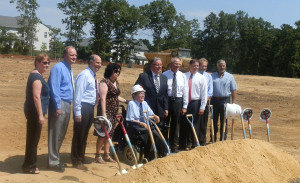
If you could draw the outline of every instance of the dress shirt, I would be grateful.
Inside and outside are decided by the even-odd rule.
[[[204,111],[207,101],[207,83],[205,77],[197,72],[193,74],[192,79],[191,96],[191,100],[201,100],[200,110],[201,109],[203,109]],[[186,74],[185,72],[186,78],[189,78],[190,78],[191,74],[192,73],[188,72]],[[188,83],[188,79],[187,80]]]
[[[216,72],[212,73],[213,85],[213,96],[216,97],[228,97],[231,95],[231,91],[237,90],[237,86],[234,78],[233,75],[225,71],[223,76],[219,77],[218,72]]]
[[[212,78],[211,74],[210,74],[205,71],[202,73],[199,71],[201,75],[202,74],[205,78],[207,83],[207,96],[211,98],[213,94],[213,85]]]
[[[180,71],[177,71],[176,74],[177,88],[177,92],[176,97],[182,97],[183,99],[183,108],[185,108],[186,110],[188,103],[188,81],[186,78],[185,74]],[[171,97],[172,95],[172,85],[174,72],[170,71],[172,70],[168,70],[163,73],[167,78],[168,90],[168,96]]]
[[[96,101],[96,94],[95,77],[95,73],[88,67],[80,73],[79,74],[76,81],[75,87],[75,91],[74,110],[75,116],[81,116],[81,104],[82,102],[87,103],[93,105],[95,105]]]
[[[130,125],[135,126],[137,126],[137,123],[135,122],[133,122],[133,120],[140,121],[140,103],[138,101],[134,100],[133,100],[129,102],[127,106],[126,121],[128,121]],[[149,106],[147,102],[145,101],[142,102],[143,111],[147,111],[147,116],[152,116],[154,114],[152,110]]]
[[[61,61],[52,67],[48,81],[48,84],[50,88],[50,97],[52,101],[55,105],[56,106],[56,110],[61,109],[61,100],[72,103],[73,98],[73,89],[70,71],[73,75],[74,76],[73,72],[71,71],[71,67],[65,62],[67,61]]]

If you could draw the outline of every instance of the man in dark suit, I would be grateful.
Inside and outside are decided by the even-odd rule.
[[[162,73],[161,75],[162,67],[162,62],[160,58],[156,57],[154,57],[151,62],[151,69],[139,75],[139,77],[136,82],[135,85],[139,84],[140,85],[146,90],[146,93],[145,100],[151,108],[153,110],[154,114],[158,115],[160,117],[160,121],[159,125],[162,130],[162,132],[166,139],[167,139],[167,134],[168,128],[169,126],[165,123],[165,119],[168,115],[168,91],[167,78]]]

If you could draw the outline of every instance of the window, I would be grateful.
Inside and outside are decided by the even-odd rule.
[[[47,32],[44,32],[44,38],[47,38]]]

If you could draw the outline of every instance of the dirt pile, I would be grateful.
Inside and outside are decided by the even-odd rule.
[[[300,180],[300,163],[289,154],[267,142],[258,140],[247,140],[239,140],[219,142],[208,146],[195,148],[193,151],[183,152],[153,161],[145,165],[138,170],[131,170],[128,174],[107,179],[108,182],[141,182],[145,183],[150,182],[232,182],[286,182],[294,180]]]

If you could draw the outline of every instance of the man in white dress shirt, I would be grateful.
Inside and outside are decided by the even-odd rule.
[[[209,110],[210,100],[212,96],[213,92],[213,83],[211,74],[210,74],[206,72],[208,64],[208,60],[205,58],[201,58],[200,60],[199,58],[200,65],[199,69],[199,73],[203,75],[205,77],[207,84],[207,104],[205,108],[204,115],[201,117],[199,135],[199,142],[201,146],[205,146],[206,144],[206,139],[207,125],[209,116]]]
[[[179,125],[180,125],[183,118],[182,118],[186,113],[188,101],[188,85],[185,74],[178,70],[180,69],[181,63],[180,59],[177,57],[173,57],[171,60],[171,68],[163,73],[167,78],[168,89],[169,105],[169,114],[167,119],[171,120],[170,121],[170,126],[169,143],[171,150],[172,153],[177,153],[178,151],[178,141]]]
[[[207,101],[207,85],[205,77],[198,72],[200,64],[198,60],[194,59],[190,61],[189,66],[189,72],[185,73],[186,79],[186,83],[188,83],[188,99],[187,114],[192,114],[194,119],[193,124],[194,125],[197,136],[198,137],[199,136],[200,122],[200,118],[204,113],[205,108]],[[196,146],[196,142],[192,131],[189,123],[186,119],[180,127],[180,149],[184,149],[194,147]]]

